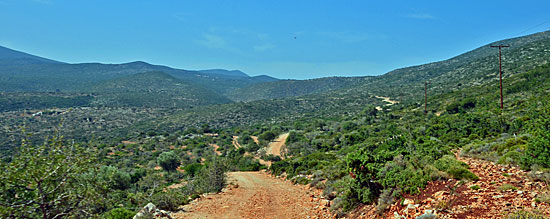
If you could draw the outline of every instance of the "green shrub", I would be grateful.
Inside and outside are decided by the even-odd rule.
[[[455,114],[460,112],[460,103],[458,102],[454,102],[450,104],[446,107],[446,111],[451,114]]]
[[[457,160],[451,155],[444,155],[443,157],[435,161],[434,166],[438,169],[442,171],[448,172],[448,170],[452,167],[456,167],[469,168],[469,166],[465,163]]]
[[[533,121],[532,136],[529,140],[526,150],[523,157],[521,159],[521,163],[523,168],[528,169],[533,165],[537,165],[544,168],[550,168],[550,104],[546,104],[543,109],[539,112],[535,112],[539,117]]]
[[[463,167],[451,167],[448,171],[448,172],[453,178],[461,180],[460,179],[474,180],[475,181],[479,180],[479,177],[467,169]]]
[[[252,138],[248,133],[248,132],[244,133],[238,138],[239,143],[242,145],[248,144],[250,143],[254,143],[253,139]]]
[[[301,134],[300,134],[295,131],[290,131],[285,143],[288,144],[289,144],[297,142],[304,141],[305,139],[305,137]]]
[[[290,166],[289,162],[285,161],[279,161],[272,163],[272,164],[269,169],[273,175],[279,175],[286,171],[286,169]]]
[[[164,210],[170,211],[174,211],[178,210],[179,206],[186,204],[187,204],[188,200],[187,196],[185,196],[181,190],[177,189],[173,189],[165,192],[163,192],[155,193],[151,198],[150,202],[155,204],[157,208]]]
[[[214,193],[219,192],[225,187],[226,183],[226,177],[225,173],[226,169],[225,168],[220,160],[214,160],[207,164],[206,167],[201,169],[201,170],[188,186],[190,190],[196,193]]]
[[[131,183],[131,179],[130,174],[127,173],[118,169],[118,168],[111,166],[104,166],[99,170],[98,177],[103,180],[102,181],[106,183],[109,188],[113,189],[124,190],[130,187]]]
[[[550,193],[542,193],[538,195],[537,196],[535,200],[538,203],[545,203],[550,204]]]
[[[273,140],[277,137],[277,133],[276,133],[273,131],[267,131],[258,136],[258,138],[259,140],[268,141],[268,142]]]
[[[274,154],[268,154],[270,155],[266,155],[262,156],[262,158],[263,160],[275,162],[280,161],[282,160],[280,156],[272,155]]]
[[[518,189],[518,188],[510,184],[503,184],[503,185],[498,187],[497,189],[500,191],[505,191],[510,190],[514,191]]]
[[[357,128],[357,124],[352,121],[347,121],[343,123],[342,124],[342,129],[345,131],[350,131]]]
[[[506,219],[545,219],[547,218],[538,213],[521,210],[516,212],[515,212],[507,216]]]
[[[501,164],[518,164],[521,160],[522,153],[515,151],[509,151],[500,158],[499,157],[498,163]]]
[[[307,178],[308,177],[299,176],[301,177],[297,177],[292,180],[294,182],[292,183],[303,185],[305,185],[311,182],[312,181]]]
[[[136,169],[132,172],[131,172],[130,176],[131,180],[130,180],[132,184],[137,183],[140,179],[146,175],[146,169],[142,168],[137,168],[139,169]]]
[[[133,211],[129,210],[125,208],[115,208],[105,213],[103,217],[106,219],[131,219],[136,213]]]
[[[393,189],[387,189],[383,191],[378,199],[376,207],[376,212],[379,216],[380,215],[385,212],[386,209],[394,202],[395,194]]]
[[[530,138],[524,155],[521,159],[522,167],[527,169],[531,167],[531,166],[535,164],[545,168],[550,168],[550,130],[542,130],[540,129],[535,131],[535,133],[532,138]]]
[[[157,159],[157,162],[164,170],[169,171],[173,171],[177,169],[180,164],[180,161],[176,154],[172,151],[168,152],[164,152],[159,155]]]
[[[193,177],[194,176],[202,169],[203,165],[202,165],[199,163],[192,163],[194,164],[187,165],[183,168],[185,172],[185,174],[189,175]]]

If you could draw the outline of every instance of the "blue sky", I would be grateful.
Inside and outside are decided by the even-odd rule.
[[[353,76],[378,75],[397,68],[447,59],[496,40],[524,35],[550,29],[550,1],[545,0],[501,1],[366,1],[341,0],[335,1],[279,0],[275,1],[259,0],[212,1],[206,0],[185,1],[139,0],[125,1],[89,0],[0,0],[0,45],[48,58],[71,63],[89,62],[120,63],[141,60],[151,63],[192,70],[217,68],[238,69],[253,75],[266,74],[280,78],[293,78],[300,79],[330,76]]]

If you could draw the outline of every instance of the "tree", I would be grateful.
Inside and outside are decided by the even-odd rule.
[[[173,171],[177,169],[180,164],[180,161],[176,154],[174,152],[170,151],[171,152],[165,152],[161,153],[157,159],[157,163],[164,169],[167,171]]]
[[[368,203],[373,202],[380,193],[381,185],[375,180],[378,173],[383,166],[385,162],[378,157],[373,155],[371,151],[370,151],[363,148],[359,151],[354,153],[348,154],[346,161],[347,167],[350,174],[354,179],[353,184],[351,188],[350,194],[348,194],[348,198],[356,200],[363,203]]]
[[[371,105],[367,106],[361,113],[362,115],[376,117],[376,116],[378,112],[378,111],[375,106]]]
[[[0,168],[4,171],[0,176],[0,218],[61,218],[71,215],[77,217],[90,217],[93,206],[95,190],[95,179],[97,167],[93,161],[92,152],[78,145],[72,144],[67,145],[63,143],[62,138],[57,136],[49,140],[41,146],[34,146],[29,144],[24,140],[21,146],[15,154],[11,162],[7,163],[1,163]]]
[[[267,131],[258,136],[258,138],[261,140],[270,141],[274,140],[277,136],[277,134],[273,131]]]

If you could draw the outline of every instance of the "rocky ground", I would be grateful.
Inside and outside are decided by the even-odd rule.
[[[457,152],[457,158],[470,166],[470,170],[479,177],[479,181],[460,181],[452,179],[440,181],[429,182],[425,188],[416,195],[407,195],[393,204],[381,215],[376,213],[376,205],[364,205],[357,208],[348,214],[345,218],[391,218],[400,219],[457,218],[461,219],[472,218],[480,219],[491,218],[506,218],[512,213],[520,211],[527,211],[550,217],[550,189],[546,183],[529,176],[528,172],[523,171],[516,167],[501,165],[488,161],[465,157],[459,157]],[[173,218],[335,218],[334,214],[329,211],[330,202],[320,196],[322,191],[307,186],[295,185],[288,181],[272,176],[265,172],[237,172],[229,173],[230,186],[224,189],[222,193],[206,195],[185,206],[185,210],[171,214]]]
[[[470,166],[470,170],[480,178],[478,182],[462,182],[452,179],[444,181],[430,182],[418,195],[406,196],[392,205],[383,215],[376,214],[376,208],[372,205],[361,206],[349,214],[347,218],[394,218],[398,219],[405,218],[447,218],[474,218],[478,219],[493,218],[505,218],[513,212],[524,211],[536,212],[550,218],[550,203],[538,202],[541,198],[550,194],[550,190],[545,183],[528,177],[526,172],[514,167],[499,165],[489,161],[463,157],[456,157],[461,161],[465,162]]]
[[[333,214],[328,209],[330,204],[327,200],[320,198],[320,191],[313,191],[304,186],[298,185],[294,185],[288,181],[273,177],[264,172],[233,172],[228,174],[231,186],[227,187],[222,193],[207,195],[195,200],[184,207],[184,211],[173,213],[171,214],[173,218],[333,218]]]

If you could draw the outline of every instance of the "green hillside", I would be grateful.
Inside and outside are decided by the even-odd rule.
[[[363,90],[369,90],[377,93],[381,95],[385,95],[397,98],[402,98],[406,101],[411,99],[410,96],[418,96],[424,86],[424,81],[431,82],[430,89],[438,93],[461,89],[462,87],[475,86],[493,82],[498,79],[498,50],[489,46],[500,44],[510,45],[510,48],[503,49],[503,69],[505,78],[521,72],[525,72],[546,63],[550,60],[550,31],[494,42],[450,59],[443,61],[399,69],[387,73],[377,77],[368,83],[365,83],[356,89]],[[353,89],[349,92],[356,92]]]
[[[272,82],[260,83],[254,84],[250,86],[234,90],[227,95],[231,99],[235,101],[246,101],[244,102],[266,99],[274,99],[287,97],[300,96],[311,94],[320,93],[355,86],[365,81],[368,78],[360,77],[329,77],[324,78],[305,80],[284,80]]]
[[[248,98],[269,98],[288,97],[275,100],[263,100],[212,106],[203,106],[170,113],[169,117],[145,114],[140,117],[139,121],[131,119],[121,123],[116,132],[106,130],[100,126],[90,126],[95,136],[132,135],[149,131],[169,132],[209,124],[214,127],[231,127],[266,122],[279,122],[305,118],[313,118],[325,115],[333,116],[358,113],[364,105],[369,104],[382,107],[386,104],[374,96],[385,96],[404,104],[413,104],[419,107],[423,102],[424,81],[428,79],[431,83],[428,88],[430,97],[485,84],[496,84],[498,61],[497,52],[485,46],[448,60],[396,70],[382,76],[359,78],[329,78],[301,81],[286,81],[263,83],[268,86],[245,88],[251,91],[241,93],[241,99],[233,98],[244,101]],[[522,37],[502,41],[513,46],[504,52],[504,67],[506,78],[517,72],[506,70],[515,66],[518,72],[524,72],[550,60],[549,55],[549,31]],[[98,118],[124,120],[124,117],[115,117],[94,109],[84,109],[70,114],[65,114],[66,121],[75,121],[74,125],[66,125],[77,127],[77,122],[88,114]],[[103,100],[118,106],[135,106],[128,103],[120,104],[112,96]],[[170,101],[149,99],[157,106],[161,103],[170,103]],[[22,124],[22,119],[14,119],[10,123]],[[86,128],[73,134],[83,137],[81,132],[86,132]],[[127,109],[116,109],[125,112],[121,115],[129,116]],[[17,129],[7,129],[6,133],[16,133]],[[55,126],[56,120],[48,122],[50,127]],[[208,83],[208,77],[204,77],[203,82]],[[134,65],[147,65],[141,62]],[[348,85],[332,84],[338,82]],[[173,107],[173,104],[164,107]],[[129,102],[133,101],[130,97]]]
[[[326,78],[307,80],[286,80],[260,84],[255,84],[232,91],[227,95],[234,101],[246,101],[297,96],[325,92],[347,93],[366,92],[382,96],[387,96],[404,101],[410,101],[422,98],[424,82],[430,82],[430,90],[437,93],[447,92],[465,87],[474,86],[493,82],[497,79],[498,67],[498,50],[489,46],[500,44],[511,45],[503,50],[503,69],[505,78],[521,72],[524,72],[546,63],[550,60],[550,31],[494,42],[447,60],[398,69],[389,72],[383,75],[374,77]]]
[[[145,72],[114,79],[99,83],[90,87],[90,92],[94,93],[97,97],[93,105],[106,106],[146,107],[160,107],[187,108],[199,105],[219,104],[231,102],[230,100],[209,90],[189,83],[162,72]]]

